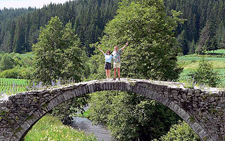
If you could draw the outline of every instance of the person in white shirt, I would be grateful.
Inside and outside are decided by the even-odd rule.
[[[105,64],[106,78],[109,79],[110,79],[111,65],[111,61],[113,56],[111,55],[109,50],[105,51],[107,52],[105,54],[101,49],[99,45],[99,50],[102,52],[105,57]]]

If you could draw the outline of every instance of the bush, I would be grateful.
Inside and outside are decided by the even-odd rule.
[[[2,57],[0,63],[0,68],[2,71],[10,69],[12,69],[14,65],[14,61],[11,54],[5,53]]]
[[[3,78],[18,78],[19,76],[19,69],[16,67],[11,69],[5,70],[4,71],[0,73],[0,77]]]
[[[216,87],[221,81],[219,77],[219,75],[218,71],[214,71],[213,68],[212,64],[204,60],[204,59],[203,57],[200,61],[198,68],[194,71],[189,74],[189,76],[190,76],[199,84],[204,84],[214,87]]]
[[[179,123],[174,125],[170,128],[170,131],[165,135],[163,136],[158,140],[162,141],[200,141],[199,137],[198,136],[191,128],[187,123],[183,121],[184,122],[179,121]],[[157,141],[157,140],[153,140],[156,141]]]
[[[172,111],[161,104],[156,102],[153,100],[146,99],[142,96],[136,94],[116,91],[110,92],[100,92],[96,95],[94,99],[93,96],[91,102],[90,115],[90,119],[94,121],[95,123],[106,124],[111,133],[115,138],[117,140],[150,140],[156,138],[158,138],[163,135],[169,130],[171,125],[175,124],[180,118]]]
[[[86,96],[75,98],[73,98],[63,103],[56,107],[52,110],[52,114],[53,116],[57,116],[59,119],[60,120],[61,120],[63,124],[69,124],[71,123],[73,119],[72,116],[74,116],[74,113],[76,113],[78,109],[81,110],[83,110],[83,107],[88,104],[87,103],[88,98],[90,98],[90,96],[88,95],[84,95]]]
[[[0,77],[3,78],[10,78],[23,79],[27,79],[31,78],[32,71],[31,69],[33,68],[23,68],[17,66],[11,69],[5,70],[0,73]]]

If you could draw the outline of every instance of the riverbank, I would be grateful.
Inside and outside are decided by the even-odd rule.
[[[38,141],[45,140],[64,141],[75,141],[73,140],[80,141],[97,141],[97,138],[92,134],[87,135],[82,131],[78,131],[73,129],[72,127],[61,124],[63,123],[56,117],[54,117],[50,115],[46,115],[35,124],[25,137],[24,140],[25,141]]]
[[[70,123],[70,126],[80,131],[84,131],[87,135],[94,134],[99,141],[103,141],[101,140],[107,141],[111,141],[113,140],[109,130],[104,126],[102,125],[92,125],[92,123],[89,119],[81,117],[73,117],[73,121],[71,125]]]
[[[99,141],[103,141],[101,140],[108,141],[112,141],[113,139],[113,138],[110,132],[107,128],[106,126],[98,124],[97,125],[93,125],[91,121],[89,120],[90,116],[89,114],[90,112],[90,103],[89,106],[87,106],[83,108],[84,112],[83,111],[82,115],[80,111],[75,114],[78,116],[74,117],[73,118],[72,124],[70,124],[70,126],[78,130],[84,131],[87,135],[92,134],[94,134]],[[94,99],[96,95],[97,94],[92,94],[91,98]]]

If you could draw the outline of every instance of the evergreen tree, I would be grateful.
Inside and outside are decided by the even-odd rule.
[[[202,53],[202,52],[207,50],[210,39],[210,28],[208,23],[202,30],[201,33],[200,39],[198,43],[197,52],[198,53]]]
[[[5,9],[0,15],[0,51],[7,51],[12,52],[10,51],[21,52],[27,52],[32,50],[32,44],[37,43],[37,39],[39,34],[40,27],[45,25],[49,21],[51,17],[58,16],[65,26],[69,21],[72,23],[72,27],[76,29],[74,32],[77,34],[81,41],[81,45],[86,46],[86,51],[90,56],[93,52],[93,48],[89,48],[89,44],[97,42],[99,37],[102,37],[105,24],[111,19],[112,19],[115,14],[118,4],[118,0],[78,0],[76,1],[70,1],[63,4],[50,4],[40,9],[25,9],[20,13],[20,9],[16,10],[12,9],[11,10]],[[11,34],[12,38],[14,41],[13,47],[6,46],[4,41],[2,45],[3,39],[8,41],[9,35],[5,36],[8,29],[12,30],[11,29],[11,23],[15,21],[17,27],[13,30],[13,34]],[[17,14],[13,13],[17,11],[21,14]],[[19,26],[21,22],[22,20],[23,26]],[[16,16],[11,16],[11,14],[15,14]]]
[[[22,51],[23,50],[24,50],[25,37],[24,30],[24,18],[19,19],[21,20],[17,20],[15,30],[13,44],[13,51],[17,53],[21,53]]]
[[[195,47],[196,47],[194,40],[191,40],[193,41],[189,43],[189,49],[190,47],[189,54],[194,54],[196,49]]]
[[[202,59],[199,63],[199,64],[198,68],[189,74],[199,85],[203,84],[207,85],[211,87],[216,87],[221,81],[219,77],[219,72],[214,70],[213,69],[212,64],[204,60],[204,58],[202,58]]]
[[[64,25],[71,20],[72,26],[76,28],[75,32],[81,40],[81,44],[86,47],[86,51],[90,57],[93,52],[94,48],[90,48],[89,44],[97,42],[99,38],[103,36],[104,27],[108,21],[112,19],[116,13],[118,6],[118,0],[78,0],[74,1],[70,1],[63,4],[50,4],[40,9],[31,8],[25,9],[6,9],[1,10],[0,17],[0,51],[12,52],[11,51],[23,52],[32,51],[32,44],[36,44],[39,33],[40,27],[45,25],[49,21],[51,17],[58,16]],[[201,33],[204,27],[208,24],[209,28],[209,43],[212,38],[215,38],[219,49],[223,41],[222,33],[218,33],[225,31],[220,27],[224,26],[225,20],[224,16],[225,14],[225,2],[221,0],[164,0],[164,4],[167,5],[165,9],[168,15],[171,15],[171,10],[181,11],[181,18],[186,19],[186,21],[183,25],[179,25],[176,29],[177,35],[181,34],[185,29],[186,33],[186,41],[191,43],[194,38],[195,44],[202,40],[201,37]],[[11,40],[15,40],[13,45],[13,41],[12,42],[10,47],[5,43]],[[23,20],[23,26],[18,26],[18,20],[20,24]],[[205,46],[208,51],[212,48],[209,46]],[[17,24],[17,28],[13,27],[13,22]],[[25,31],[18,36],[19,31]],[[188,45],[187,48],[183,48],[185,51],[188,50]],[[6,32],[10,31],[11,36]]]
[[[187,38],[187,34],[185,30],[183,31],[182,32],[180,35],[178,35],[177,39],[178,43],[180,46],[178,47],[182,48],[183,54],[185,55],[189,52],[189,48]]]
[[[218,46],[218,48],[223,49],[225,49],[225,25],[222,23],[221,22],[218,29],[217,29],[215,38]]]

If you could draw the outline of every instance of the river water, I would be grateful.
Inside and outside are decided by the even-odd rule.
[[[78,130],[82,130],[83,131],[87,134],[91,134],[91,133],[95,134],[95,135],[98,139],[100,141],[112,141],[113,139],[111,135],[109,130],[104,126],[100,125],[92,125],[92,123],[89,119],[80,117],[73,117],[73,122],[69,125]],[[86,107],[85,110],[89,108],[90,107]]]

